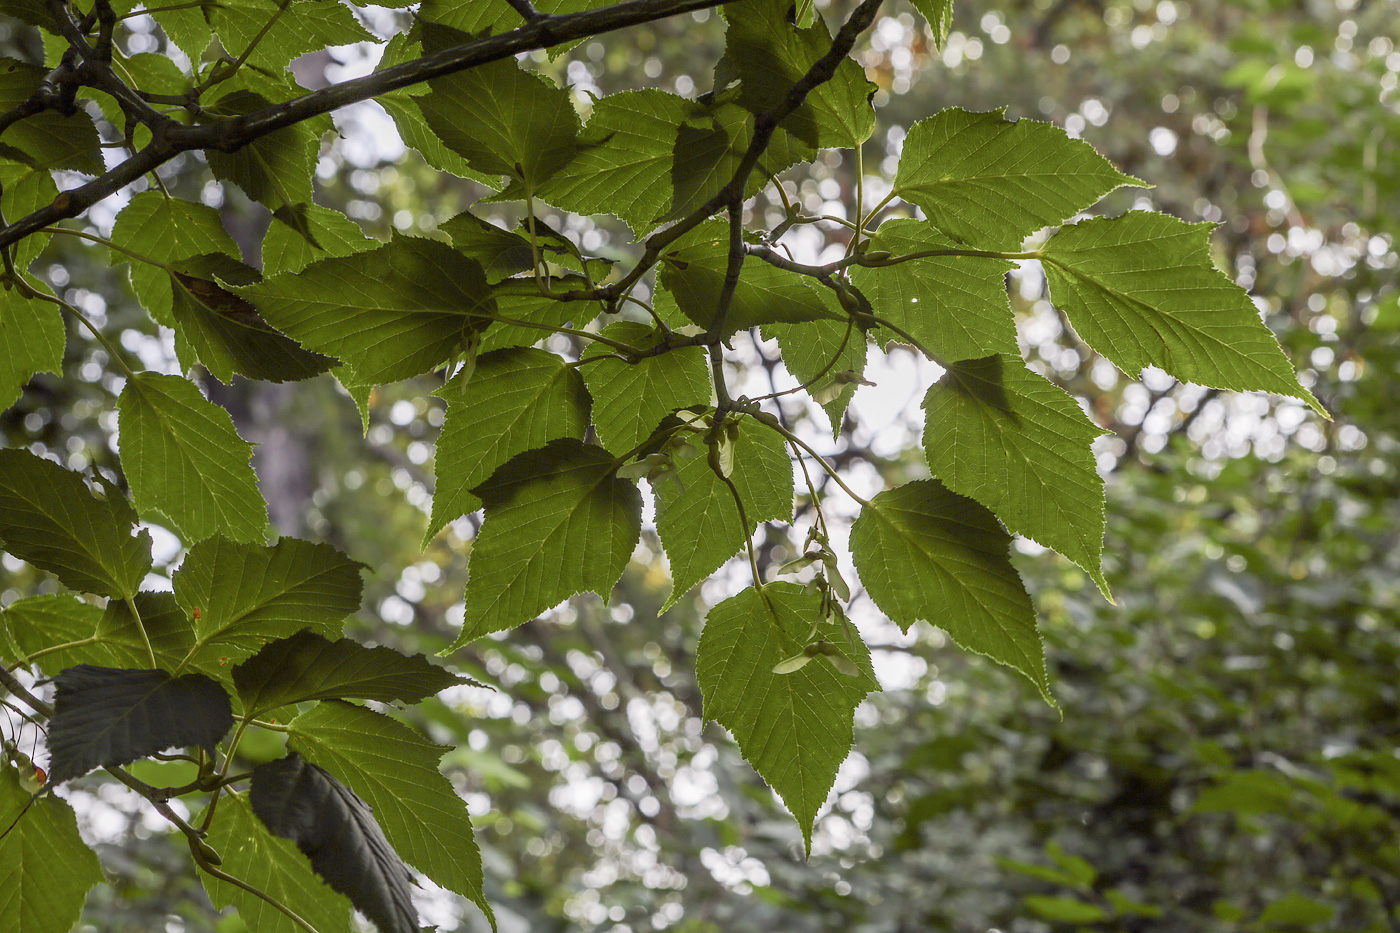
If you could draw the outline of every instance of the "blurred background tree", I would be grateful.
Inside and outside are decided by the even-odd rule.
[[[1183,931],[1400,931],[1400,711],[1395,672],[1400,655],[1400,416],[1394,402],[1400,341],[1393,218],[1400,215],[1400,3],[1357,0],[1190,2],[1183,0],[960,0],[941,49],[912,9],[892,1],[861,51],[884,121],[863,152],[866,175],[877,175],[913,121],[952,105],[1059,123],[1156,188],[1122,190],[1105,203],[1112,212],[1147,203],[1188,220],[1216,221],[1217,263],[1246,285],[1334,422],[1323,423],[1292,401],[1215,393],[1150,372],[1130,381],[1074,341],[1030,266],[1010,278],[1025,352],[1036,368],[1080,396],[1111,434],[1096,447],[1110,498],[1105,568],[1118,605],[1107,604],[1079,569],[1048,554],[1020,561],[1040,612],[1060,714],[1005,670],[956,650],[927,625],[900,635],[858,593],[853,615],[874,650],[884,689],[858,710],[856,750],[843,768],[807,862],[796,826],[716,727],[703,725],[692,660],[706,605],[728,591],[722,574],[658,617],[670,586],[658,545],[648,534],[610,603],[583,598],[456,658],[496,692],[460,687],[423,706],[430,735],[456,747],[445,763],[476,816],[489,893],[504,930]],[[411,652],[443,649],[455,635],[473,520],[461,519],[421,551],[441,406],[422,403],[424,385],[376,391],[366,421],[329,379],[287,387],[206,381],[259,451],[255,461],[278,530],[328,540],[371,567],[358,635]],[[240,930],[242,921],[210,910],[179,845],[156,833],[125,790],[88,778],[70,792],[89,839],[102,840],[110,883],[91,896],[85,930]],[[382,238],[393,228],[426,234],[484,193],[437,154],[403,149],[375,103],[344,111],[320,161],[318,197]],[[101,348],[71,328],[63,378],[39,375],[0,420],[6,446],[41,445],[75,468],[113,469],[114,392]],[[708,90],[724,32],[715,15],[695,15],[590,41],[540,67],[587,96],[648,84],[690,95]],[[66,298],[123,333],[122,345],[155,368],[175,366],[169,335],[155,332],[121,280],[65,237],[37,265],[50,283],[105,282],[99,293],[69,289]],[[899,483],[924,467],[892,456],[912,426],[860,390],[835,459]],[[220,207],[234,239],[253,243],[268,214],[185,156],[160,172],[174,192]],[[789,190],[811,208],[837,213],[850,198],[857,163],[849,153],[786,173]],[[303,58],[297,76],[308,87],[365,72],[373,63],[363,47]],[[429,891],[419,906],[441,930],[471,929],[485,921],[446,892]],[[629,241],[625,228],[557,215],[554,224],[598,251]],[[38,35],[0,17],[0,54],[42,60]],[[0,604],[41,587],[22,563],[0,565]],[[759,558],[768,573],[794,554],[786,529],[770,529]],[[789,241],[812,256],[841,239],[837,228],[802,227]],[[137,19],[127,20],[126,52],[158,51],[165,40]],[[792,410],[792,424],[830,449],[823,413]],[[369,8],[366,24],[386,36],[402,24],[393,11]],[[747,375],[759,385],[778,377],[758,346]],[[868,375],[888,392],[900,377],[876,358]],[[908,390],[909,413],[936,372],[927,366]],[[181,556],[172,536],[162,557],[172,567]]]

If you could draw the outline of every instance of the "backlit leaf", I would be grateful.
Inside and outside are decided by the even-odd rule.
[[[0,301],[0,346],[5,348],[0,355],[0,412],[9,407],[19,398],[24,385],[38,372],[61,373],[66,335],[61,313],[55,305],[44,301],[23,298],[15,291],[9,291]]]
[[[761,592],[750,587],[710,609],[697,649],[696,672],[704,700],[704,715],[730,730],[745,757],[764,780],[777,792],[799,823],[809,850],[814,819],[853,743],[853,711],[868,693],[879,689],[866,647],[845,622],[821,618],[821,598],[794,584],[778,582],[766,585]],[[784,674],[774,673],[774,667],[802,652],[815,623],[819,638],[837,647],[857,668],[857,677],[842,674],[824,656]]]
[[[746,417],[738,421],[738,434],[734,444],[734,468],[731,478],[742,499],[748,524],[743,527],[731,489],[711,470],[702,437],[695,437],[693,454],[678,457],[674,478],[657,485],[657,531],[669,560],[672,586],[663,611],[739,552],[762,521],[791,521],[793,505],[793,465],[780,435]]]
[[[288,637],[307,627],[328,638],[339,638],[344,618],[359,608],[361,599],[360,566],[330,546],[287,537],[270,547],[235,543],[217,536],[192,546],[173,578],[175,598],[193,621],[195,643],[187,662],[199,666],[213,664],[222,667],[252,655],[268,641]]]
[[[481,501],[472,490],[487,480],[496,469],[516,455],[565,437],[581,440],[588,425],[589,398],[578,370],[556,355],[543,350],[514,347],[481,355],[469,380],[456,376],[435,393],[449,402],[435,456],[436,486],[431,520],[424,538],[425,544],[450,521],[481,508]]]
[[[142,372],[128,380],[119,400],[120,449],[123,467],[139,511],[159,513],[188,542],[195,542],[218,533],[233,541],[263,542],[269,531],[267,511],[250,462],[253,447],[238,436],[229,412],[207,400],[193,383],[181,377]]]
[[[895,179],[895,193],[923,209],[932,224],[955,241],[990,250],[1016,250],[1026,237],[1042,228],[1064,222],[1122,185],[1141,185],[1142,181],[1120,173],[1086,142],[1072,138],[1057,126],[1033,120],[1006,121],[1002,110],[980,113],[950,108],[910,126]]]
[[[590,590],[606,598],[629,561],[640,533],[641,498],[635,484],[615,477],[616,461],[602,449],[572,440],[560,440],[512,459],[474,492],[485,502],[486,516],[470,554],[463,629],[449,652],[478,637],[517,626],[575,594]]]
[[[664,417],[679,408],[708,404],[712,394],[709,369],[702,347],[689,347],[645,358],[633,363],[606,357],[615,351],[606,344],[593,343],[584,354],[584,360],[592,360],[580,368],[593,401],[592,421],[603,446],[621,457],[633,450],[650,435]],[[646,350],[656,346],[660,336],[651,325],[619,320],[605,328],[602,335],[639,350]]]
[[[1104,528],[1103,483],[1097,471],[1090,443],[1103,432],[1087,418],[1076,401],[1057,386],[1026,369],[1019,357],[994,356],[954,364],[925,396],[924,450],[931,472],[953,492],[973,498],[993,511],[1011,532],[1027,536],[1062,553],[1086,569],[1105,592],[1108,586],[1099,568]]]
[[[282,206],[276,210],[262,245],[263,272],[268,275],[300,271],[313,262],[321,259],[345,256],[364,251],[380,245],[379,241],[364,235],[359,225],[340,212],[311,203]]]
[[[377,385],[404,379],[430,370],[464,348],[469,334],[484,327],[493,308],[481,266],[441,242],[397,236],[391,243],[372,251],[315,262],[299,273],[274,276],[241,291],[272,325],[314,351],[345,361],[359,385]]]
[[[164,264],[211,254],[224,254],[231,259],[239,254],[238,248],[223,226],[218,211],[199,203],[165,196],[156,190],[138,193],[119,213],[111,235],[112,242],[145,258],[128,257],[129,273],[133,291],[155,321],[173,327],[171,278],[166,268],[145,260]]]
[[[945,630],[961,647],[987,656],[1024,674],[1050,701],[1044,656],[1031,601],[1009,559],[1010,537],[989,510],[974,501],[953,493],[936,480],[916,481],[881,492],[864,508],[851,529],[850,546],[859,576],[876,605],[905,631],[921,618]]]
[[[1181,380],[1224,389],[1270,392],[1302,399],[1320,413],[1326,413],[1310,392],[1299,385],[1293,369],[1245,291],[1212,265],[1209,248],[1210,223],[1190,224],[1164,214],[1135,211],[1116,218],[1094,218],[1062,229],[1043,249],[1043,262],[1053,303],[1067,316],[1079,337],[1129,375],[1153,365]]]
[[[95,853],[81,840],[73,811],[67,802],[51,794],[35,799],[21,787],[14,769],[0,766],[0,827],[11,827],[0,841],[0,933],[68,933],[79,919],[88,890],[104,879]]]
[[[934,255],[886,266],[857,268],[852,271],[852,281],[871,303],[873,313],[912,335],[941,360],[952,361],[982,357],[992,353],[1017,353],[1014,319],[1006,293],[1005,274],[1013,265],[1001,259],[952,255]],[[901,256],[930,251],[956,251],[960,248],[927,223],[910,219],[894,219],[879,226],[871,247]],[[877,332],[882,339],[903,340],[891,330]]]
[[[131,536],[137,513],[113,486],[104,486],[107,498],[95,498],[79,475],[21,449],[4,449],[0,451],[0,543],[11,554],[55,575],[66,585],[74,589],[117,598],[134,594],[151,566],[150,537],[147,531]]]

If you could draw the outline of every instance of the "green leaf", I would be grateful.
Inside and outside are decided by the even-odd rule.
[[[6,348],[0,355],[0,412],[8,408],[19,398],[26,383],[39,371],[61,374],[66,337],[65,327],[59,308],[48,302],[24,298],[11,289],[0,300],[0,347]]]
[[[944,362],[971,359],[995,353],[1017,354],[1015,322],[1006,291],[1005,274],[1013,265],[1008,261],[977,256],[937,255],[879,267],[861,267],[852,270],[852,280],[870,302],[874,313],[912,335]],[[927,223],[910,219],[896,219],[880,224],[871,247],[899,256],[934,250],[955,251],[961,249]],[[887,333],[887,339],[903,339]]]
[[[134,594],[151,566],[150,535],[146,530],[133,537],[131,532],[138,519],[129,502],[112,486],[104,484],[105,498],[95,498],[79,475],[23,450],[0,448],[0,541],[9,553],[57,576],[62,583],[73,589],[119,598]]]
[[[0,624],[19,653],[19,660],[26,662],[37,652],[47,653],[60,646],[71,645],[91,639],[103,614],[102,608],[82,601],[71,593],[36,596],[17,600],[0,611]],[[107,663],[108,659],[94,660],[88,657],[68,658],[60,654],[43,663],[46,668],[54,670],[80,663]]]
[[[1042,646],[1031,601],[1008,557],[1010,537],[987,509],[972,500],[953,493],[936,480],[924,480],[885,490],[866,505],[852,527],[849,545],[860,577],[877,606],[905,631],[921,618],[945,630],[957,644],[1015,669],[1031,680],[1051,703]]]
[[[600,313],[602,306],[596,301],[581,302],[556,300],[540,295],[533,279],[518,278],[500,283],[494,293],[497,320],[484,334],[481,341],[481,352],[512,347],[528,347],[546,338],[557,328],[569,325],[582,328]],[[554,279],[556,287],[571,287],[566,283]],[[570,279],[576,286],[583,284],[576,276]]]
[[[1310,392],[1299,385],[1292,367],[1246,293],[1212,265],[1209,246],[1210,223],[1190,224],[1164,214],[1134,211],[1115,218],[1094,218],[1065,228],[1050,239],[1041,255],[1053,302],[1066,315],[1080,338],[1126,373],[1135,374],[1152,365],[1181,380],[1223,389],[1265,391],[1302,399],[1325,416],[1326,412]]]
[[[468,211],[463,211],[441,224],[439,229],[451,236],[454,248],[482,264],[488,283],[495,284],[506,278],[531,269],[534,261],[534,255],[528,239],[482,219]]]
[[[953,9],[953,0],[911,0],[914,7],[925,19],[932,34],[935,47],[941,48],[948,35],[951,26]]]
[[[1073,898],[1036,895],[1026,895],[1025,904],[1033,912],[1044,919],[1064,923],[1093,923],[1108,919],[1108,915],[1101,907]]]
[[[954,240],[990,250],[1017,250],[1026,237],[1044,227],[1063,223],[1118,187],[1145,183],[1119,172],[1086,142],[1070,138],[1061,127],[1026,119],[1013,122],[1003,119],[1004,109],[980,114],[952,107],[913,125],[905,141],[893,193],[922,208],[934,226]]]
[[[636,449],[667,415],[682,407],[709,404],[712,394],[708,364],[702,347],[688,347],[645,358],[633,363],[605,356],[616,351],[603,343],[594,343],[583,354],[584,360],[592,360],[580,368],[593,400],[593,423],[603,447],[621,456]],[[652,349],[660,340],[660,335],[651,325],[619,320],[605,328],[602,335],[640,350]]]
[[[224,871],[268,894],[302,916],[318,931],[350,930],[351,903],[321,881],[312,871],[308,861],[291,841],[273,836],[251,811],[246,794],[238,794],[221,800],[206,840],[222,858]],[[235,906],[251,930],[261,933],[304,933],[303,929],[265,901],[242,889],[201,873],[201,879],[215,907]]]
[[[190,619],[169,591],[141,591],[131,600],[140,618],[139,627],[126,601],[110,600],[102,613],[92,637],[92,646],[76,645],[56,653],[45,663],[52,667],[83,663],[132,668],[150,667],[153,650],[157,665],[174,670],[185,659],[195,641]],[[217,678],[222,674],[217,665],[203,665],[205,672]]]
[[[232,670],[233,680],[247,714],[258,715],[274,708],[304,701],[352,697],[388,703],[399,702],[416,703],[446,688],[468,680],[429,662],[422,654],[407,656],[386,647],[366,647],[348,638],[331,641],[308,629],[284,639],[272,642]]]
[[[235,374],[272,382],[301,381],[329,370],[337,361],[307,350],[269,325],[251,303],[228,289],[261,281],[260,273],[220,252],[171,263],[170,286],[173,297],[172,311],[176,332],[176,351],[182,367],[186,371],[201,361],[214,377],[229,385]]]
[[[527,191],[533,190],[573,157],[580,124],[567,92],[537,74],[525,71],[510,57],[429,81],[430,93],[416,100],[428,125],[449,148],[461,155],[473,169],[492,175],[507,176],[522,182]],[[468,37],[453,30],[436,27],[443,35],[428,34],[424,50],[431,52],[442,46]]]
[[[791,375],[807,387],[808,393],[819,396],[835,391],[836,395],[821,403],[830,420],[834,437],[839,435],[844,413],[857,388],[857,382],[847,382],[838,388],[838,379],[844,374],[861,375],[865,369],[867,353],[867,340],[865,334],[848,320],[823,320],[797,324],[769,324],[762,328],[763,337],[778,340],[782,361]]]
[[[761,521],[792,521],[793,507],[793,466],[781,437],[750,418],[738,419],[738,435],[734,445],[735,466],[731,478],[744,504],[747,526],[742,525],[732,491],[712,470],[701,438],[694,440],[695,452],[678,460],[674,480],[657,486],[657,531],[669,561],[673,586],[662,611],[671,608],[688,590],[705,579],[742,549]]]
[[[1104,530],[1103,486],[1091,448],[1092,440],[1105,432],[1091,422],[1071,395],[1025,367],[1019,357],[994,356],[952,364],[943,378],[929,389],[923,403],[926,414],[923,444],[931,472],[955,493],[973,498],[993,511],[1010,531],[1033,539],[1065,555],[1087,570],[1106,595],[1109,589],[1099,567]]]
[[[612,94],[595,102],[589,121],[578,143],[578,154],[541,186],[539,196],[560,209],[585,214],[610,213],[620,218],[638,233],[649,231],[671,202],[673,157],[679,129],[697,105],[676,95],[656,89],[641,89]]]
[[[226,665],[254,654],[268,641],[288,637],[307,627],[331,639],[339,636],[345,617],[359,608],[361,597],[360,565],[329,546],[286,537],[271,547],[238,544],[216,536],[192,546],[172,580],[176,600],[193,621],[195,644],[186,662],[197,666]]]
[[[412,377],[440,365],[464,347],[470,334],[482,329],[494,308],[481,266],[441,242],[399,236],[383,247],[349,257],[326,259],[308,266],[300,273],[278,275],[241,290],[271,324],[310,349],[345,361],[359,385],[378,385]]]
[[[539,349],[513,348],[481,354],[469,381],[459,374],[434,393],[449,403],[435,455],[436,486],[431,519],[424,537],[424,546],[450,521],[481,508],[481,500],[472,492],[512,457],[560,438],[582,439],[588,425],[589,397],[577,370],[555,354]]]
[[[500,468],[487,483],[473,490],[486,504],[485,520],[472,548],[465,597],[466,612],[462,630],[449,653],[477,637],[518,626],[576,593],[590,590],[606,598],[628,563],[640,534],[641,497],[634,483],[616,478],[614,459],[600,448],[572,440],[556,440],[545,447],[519,455]]]
[[[359,706],[338,702],[321,703],[292,721],[289,745],[311,762],[331,772],[370,805],[387,838],[403,859],[441,886],[470,898],[496,927],[494,915],[484,895],[482,867],[466,805],[438,769],[445,748],[432,743],[398,721]]]
[[[714,320],[728,266],[729,238],[728,224],[719,220],[712,220],[698,226],[691,232],[677,239],[662,257],[659,279],[661,287],[668,291],[679,309],[689,320],[703,327],[709,327]],[[828,308],[816,291],[808,286],[802,277],[751,258],[742,266],[742,275],[734,291],[724,329],[725,336],[759,325],[845,318]]]
[[[782,799],[799,823],[809,851],[813,824],[853,743],[853,712],[867,694],[880,689],[871,669],[868,650],[845,621],[822,618],[821,598],[794,584],[780,582],[747,589],[710,609],[697,649],[696,671],[704,702],[704,715],[730,730],[745,758]],[[819,638],[834,645],[859,668],[857,677],[839,673],[825,656],[787,674],[773,674],[773,667],[803,651],[815,623]]]
[[[227,51],[233,56],[240,56],[251,46],[253,50],[247,59],[248,63],[274,73],[282,73],[292,60],[304,54],[331,46],[350,45],[376,38],[362,27],[350,9],[340,4],[298,0],[285,4],[276,0],[240,0],[236,3],[221,3],[215,9],[213,24]]]
[[[57,187],[49,170],[17,162],[6,161],[0,148],[0,186],[4,187],[0,195],[0,206],[7,220],[12,223],[51,204],[58,195]],[[26,238],[10,247],[13,262],[17,270],[27,270],[50,240],[47,236],[35,235]],[[13,292],[8,292],[5,300],[12,300]]]
[[[141,615],[144,639],[124,600],[110,600],[105,610],[66,593],[19,599],[0,613],[0,620],[24,660],[40,664],[46,671],[53,672],[80,664],[130,668],[149,667],[152,653],[145,646],[148,638],[160,664],[174,667],[187,653],[193,639],[188,620],[168,592],[140,592],[132,600]]]
[[[240,254],[237,245],[225,230],[218,212],[204,204],[168,197],[157,191],[147,191],[136,195],[118,215],[110,237],[113,243],[157,263],[167,263],[203,255],[223,253],[231,258]],[[171,279],[167,269],[151,262],[131,258],[129,272],[132,288],[138,299],[157,322],[173,327]]]
[[[1333,905],[1292,891],[1283,897],[1273,901],[1264,910],[1259,918],[1260,924],[1315,929],[1331,920],[1337,909]]]
[[[251,463],[253,446],[239,438],[229,412],[207,400],[193,383],[181,377],[142,372],[128,379],[118,402],[121,462],[139,512],[163,515],[186,542],[196,542],[217,533],[233,541],[263,542],[270,530],[266,508]]]
[[[832,37],[823,23],[798,28],[792,21],[793,0],[752,0],[727,16],[726,51],[716,69],[716,89],[736,78],[740,80],[739,103],[757,115],[782,104],[794,84],[832,47]],[[811,90],[801,106],[779,124],[806,145],[816,148],[853,148],[864,142],[874,129],[875,115],[869,99],[876,89],[855,59],[843,58],[831,79]]]
[[[321,136],[331,129],[329,118],[323,116],[294,124],[263,136],[233,152],[225,153],[213,148],[204,150],[210,169],[218,180],[235,183],[249,198],[274,210],[289,205],[306,204],[312,202],[312,176]],[[271,102],[263,94],[241,88],[226,94],[211,105],[210,111],[221,116],[236,117],[255,113],[270,106]],[[297,4],[303,8],[311,4]]]
[[[0,841],[0,933],[67,933],[78,922],[88,890],[104,879],[97,857],[81,840],[73,810],[66,802],[50,794],[35,799],[21,787],[13,768],[5,766],[0,767],[0,827],[11,827]]]
[[[364,235],[359,225],[339,212],[311,202],[279,207],[273,214],[273,220],[262,243],[263,273],[269,275],[300,271],[312,262],[328,258],[349,256],[381,245],[379,241]]]
[[[101,174],[104,167],[97,128],[91,116],[81,108],[69,117],[52,110],[43,111],[6,127],[3,145],[12,152],[22,153],[29,165],[42,170],[70,169],[92,175]],[[29,98],[48,74],[48,69],[9,58],[0,58],[0,113],[7,113]],[[6,219],[11,222],[18,220],[19,216],[7,215]]]

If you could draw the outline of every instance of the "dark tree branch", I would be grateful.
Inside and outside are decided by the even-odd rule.
[[[66,37],[84,55],[83,74],[95,87],[113,94],[125,107],[139,107],[142,121],[151,129],[154,141],[118,166],[82,186],[64,192],[51,204],[0,229],[0,249],[9,246],[55,222],[74,217],[182,152],[206,148],[231,153],[266,135],[351,104],[522,53],[718,5],[722,0],[626,0],[613,6],[566,15],[543,16],[511,32],[476,39],[409,62],[403,63],[226,121],[191,125],[181,124],[152,110],[140,94],[100,67],[102,63],[80,29],[65,28]],[[71,23],[65,0],[48,0],[63,13],[60,23]]]

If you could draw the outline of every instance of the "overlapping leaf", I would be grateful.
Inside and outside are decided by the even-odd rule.
[[[1094,218],[1063,229],[1047,243],[1042,255],[1052,301],[1064,312],[1082,340],[1130,375],[1154,365],[1179,379],[1213,387],[1247,391],[1260,390],[1303,399],[1321,414],[1326,413],[1311,393],[1299,385],[1292,367],[1246,293],[1212,265],[1209,248],[1210,223],[1190,224],[1164,214],[1134,211],[1115,218]]]
[[[288,337],[274,330],[258,313],[254,305],[229,289],[261,281],[260,273],[220,252],[173,262],[168,269],[172,299],[171,312],[176,330],[176,352],[183,369],[189,370],[198,360],[213,376],[228,385],[235,375],[274,382],[299,381],[327,371],[335,365],[336,360],[307,350]]]
[[[223,254],[231,258],[239,254],[238,247],[226,231],[216,210],[200,203],[165,196],[156,190],[136,194],[119,213],[111,235],[111,242],[137,255],[123,253],[129,260],[129,274],[133,291],[146,309],[159,323],[174,327],[171,278],[164,264],[211,254]]]
[[[1103,486],[1090,445],[1103,431],[1090,422],[1074,399],[1051,382],[1027,370],[1018,357],[996,356],[953,364],[943,378],[929,389],[923,404],[926,414],[923,442],[929,468],[951,491],[974,499],[991,509],[1012,532],[1027,536],[1062,553],[1086,569],[1105,592],[1108,587],[1099,568],[1104,529]]]
[[[48,736],[51,759],[49,779],[55,786],[98,767],[125,764],[171,747],[200,747],[211,750],[233,725],[229,696],[216,682],[201,674],[187,674],[176,678],[161,670],[108,668],[89,665],[80,665],[62,670],[55,679],[55,713],[49,723]]]
[[[582,367],[583,377],[593,401],[592,419],[600,441],[607,449],[622,457],[632,451],[653,432],[663,418],[680,408],[709,403],[712,393],[709,370],[703,350],[698,347],[685,348],[642,359],[634,363],[608,357],[615,351],[605,344],[595,343],[584,353],[584,358],[591,361]],[[653,349],[661,337],[651,326],[635,322],[618,321],[603,329],[602,335],[639,350]]]
[[[294,754],[260,765],[253,770],[249,799],[253,812],[273,834],[291,840],[311,862],[312,868],[332,889],[344,895],[379,927],[381,933],[418,933],[417,913],[411,901],[412,876],[392,846],[388,843],[370,808],[352,791],[326,771]]]
[[[17,600],[0,612],[0,620],[22,658],[38,661],[49,671],[82,664],[116,667],[142,667],[151,664],[151,652],[146,646],[148,640],[159,664],[174,667],[187,654],[193,639],[188,620],[169,593],[140,592],[133,600],[143,624],[138,628],[125,601],[110,600],[105,610],[68,594],[51,594]]]
[[[494,284],[508,277],[531,269],[534,262],[534,252],[528,239],[480,218],[469,211],[463,211],[440,225],[440,229],[451,237],[455,249],[479,262],[483,268],[488,282]]]
[[[783,362],[789,373],[806,386],[809,394],[820,403],[830,419],[834,436],[839,434],[844,413],[857,388],[856,378],[861,377],[865,369],[868,346],[865,333],[850,321],[821,320],[798,324],[769,324],[762,328],[763,337],[778,341]]]
[[[297,0],[288,3],[277,0],[241,0],[232,4],[220,4],[214,7],[212,21],[225,48],[236,57],[248,52],[247,62],[274,73],[282,73],[292,60],[306,53],[332,46],[350,45],[375,38],[358,21],[350,9],[339,4]]]
[[[346,256],[379,246],[379,241],[365,236],[358,225],[340,212],[311,203],[284,206],[273,212],[273,220],[262,243],[263,272],[268,275],[300,271],[311,263],[322,259]]]
[[[677,461],[674,474],[657,485],[657,530],[670,565],[672,589],[662,610],[672,607],[678,599],[740,551],[762,521],[791,521],[793,506],[793,466],[780,435],[750,419],[740,419],[734,445],[734,467],[730,477],[743,502],[748,525],[742,524],[732,490],[711,468],[702,439],[694,439],[695,452]]]
[[[344,618],[359,608],[361,596],[360,566],[330,546],[286,537],[270,548],[236,543],[216,536],[192,546],[173,579],[175,598],[193,622],[195,642],[187,662],[199,668],[214,665],[222,667],[252,655],[268,641],[291,636],[306,627],[329,638],[339,637]]]
[[[331,129],[329,117],[320,116],[273,131],[228,154],[215,149],[204,150],[210,169],[218,180],[235,183],[248,197],[274,210],[287,206],[312,202],[312,173],[321,135]],[[220,116],[237,117],[265,110],[271,103],[267,96],[250,90],[240,89],[226,94],[213,103],[211,109]],[[286,87],[286,97],[295,96],[295,87]],[[298,4],[302,8],[326,4]]]
[[[511,348],[480,355],[469,380],[458,375],[435,393],[449,402],[435,457],[436,485],[431,519],[424,537],[425,543],[456,517],[474,512],[482,503],[472,490],[487,480],[496,469],[516,455],[566,436],[581,440],[589,421],[589,397],[577,370],[556,355],[539,349]]]
[[[954,361],[1001,353],[1017,353],[1014,319],[1006,293],[1005,274],[1012,266],[1011,262],[993,258],[944,254],[927,256],[887,266],[855,268],[851,279],[871,303],[873,312],[916,338],[943,361]],[[930,252],[955,253],[961,249],[926,222],[897,218],[879,226],[871,247],[901,256]],[[886,339],[900,339],[894,333],[880,332]]]
[[[868,693],[880,689],[870,666],[869,651],[845,621],[822,619],[820,596],[794,584],[781,582],[743,591],[709,610],[697,649],[696,672],[704,700],[704,715],[730,730],[746,759],[783,800],[798,821],[809,849],[814,820],[853,744],[853,711]],[[816,637],[836,647],[859,671],[856,677],[841,673],[825,658],[816,658],[790,674],[775,674],[772,669],[782,661],[803,652],[815,625]]]
[[[791,21],[792,0],[753,0],[727,17],[726,52],[716,69],[716,88],[737,77],[740,81],[739,102],[756,114],[774,109],[784,101],[793,85],[799,81],[817,60],[829,52],[832,42],[829,31],[819,22],[802,28]],[[810,91],[802,104],[780,124],[793,136],[814,148],[854,148],[864,142],[874,129],[875,115],[869,99],[876,89],[857,62],[848,57],[841,60],[833,76]]]
[[[90,174],[101,174],[104,165],[96,125],[86,111],[80,108],[69,117],[48,109],[6,127],[0,158],[20,160],[38,169],[70,169]],[[29,98],[48,74],[48,69],[9,58],[0,58],[0,113],[7,113]],[[10,215],[11,222],[19,218]]]
[[[289,906],[321,933],[351,929],[351,902],[333,890],[314,874],[306,858],[291,841],[274,836],[263,823],[255,817],[245,793],[223,798],[206,840],[221,857],[223,870]],[[201,873],[201,878],[215,907],[235,906],[250,929],[262,933],[304,933],[303,929],[262,899],[238,887]]]
[[[10,827],[0,842],[0,933],[69,933],[80,917],[87,892],[104,878],[95,853],[81,840],[72,808],[64,801],[50,794],[34,800],[21,786],[12,768],[0,765],[0,827]]]
[[[349,784],[370,806],[393,847],[406,861],[438,884],[471,899],[495,925],[493,913],[484,896],[482,867],[466,805],[438,769],[445,748],[429,742],[401,722],[359,706],[343,703],[322,703],[292,721],[290,743],[307,759]]]
[[[855,565],[870,596],[884,613],[905,630],[921,619],[943,628],[961,647],[985,655],[1022,673],[1050,700],[1043,651],[1030,599],[1009,559],[1010,537],[989,510],[971,499],[953,493],[936,480],[924,480],[885,490],[869,503],[852,526],[850,542]]]
[[[494,308],[481,266],[441,242],[399,236],[387,246],[352,256],[318,261],[296,274],[276,275],[241,291],[272,325],[313,350],[345,361],[358,384],[376,385],[408,378],[436,367],[463,348],[470,333],[482,329]]]
[[[472,168],[491,175],[508,176],[532,191],[572,158],[580,125],[567,92],[538,75],[522,70],[512,57],[468,69],[428,82],[430,93],[417,99],[426,123],[446,145],[463,157]],[[465,39],[465,35],[438,26],[427,31],[423,47],[428,51]]]
[[[120,449],[123,467],[139,510],[162,514],[187,542],[196,542],[217,533],[233,541],[261,542],[269,531],[267,512],[251,464],[252,446],[239,437],[228,412],[204,398],[196,386],[182,377],[142,372],[128,379],[119,400]]]
[[[640,534],[641,496],[634,484],[616,477],[616,461],[602,449],[572,440],[560,440],[512,459],[474,492],[486,503],[486,518],[472,548],[465,597],[466,613],[462,630],[451,651],[475,638],[519,625],[576,593],[590,590],[606,597],[627,565]]]
[[[702,224],[679,239],[663,254],[659,280],[686,319],[708,328],[715,319],[728,266],[729,234],[727,223],[715,220]],[[726,335],[755,326],[768,324],[844,318],[827,307],[820,296],[800,276],[751,259],[743,264],[723,328]]]
[[[894,193],[922,208],[934,226],[956,241],[991,250],[1016,250],[1026,237],[1042,228],[1064,222],[1119,186],[1144,184],[1139,180],[1119,172],[1087,143],[1070,137],[1059,127],[1032,120],[1006,121],[1001,110],[979,114],[952,107],[909,128],[895,181]]]
[[[314,699],[355,698],[376,700],[384,703],[401,702],[415,703],[465,679],[435,665],[420,655],[407,656],[386,647],[366,647],[348,638],[331,641],[307,629],[291,637],[272,642],[232,670],[233,680],[247,713],[260,713],[277,707]]]
[[[105,486],[106,498],[95,498],[79,475],[21,449],[4,449],[0,451],[0,544],[11,554],[57,576],[66,585],[74,589],[118,598],[134,594],[151,566],[150,535],[145,531],[134,537],[130,534],[137,519],[133,509],[114,487]]]

